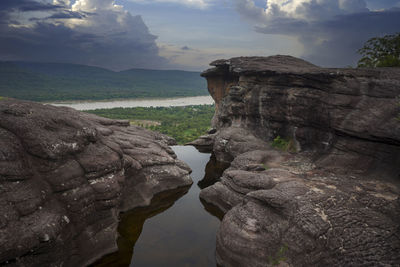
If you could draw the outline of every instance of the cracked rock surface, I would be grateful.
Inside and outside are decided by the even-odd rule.
[[[196,141],[199,145],[210,146],[218,160],[232,163],[218,182],[202,190],[200,196],[202,200],[215,206],[225,213],[217,238],[217,262],[222,266],[271,266],[279,264],[283,266],[396,266],[400,264],[400,126],[399,119],[400,69],[325,69],[289,56],[247,57],[219,60],[212,63],[215,68],[205,71],[202,75],[207,78],[210,93],[216,102],[216,111],[212,124],[218,131]],[[273,148],[271,144],[278,135],[290,144],[290,152]]]
[[[107,119],[65,108],[12,99],[2,99],[0,103],[0,263],[9,266],[83,266],[91,263],[103,255],[116,250],[117,225],[119,212],[148,205],[155,194],[180,187],[187,187],[193,183],[189,175],[191,170],[185,163],[178,160],[169,145],[174,144],[174,140],[166,136],[134,126],[129,126],[129,122]]]

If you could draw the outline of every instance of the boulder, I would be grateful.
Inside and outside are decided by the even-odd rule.
[[[15,266],[83,266],[92,263],[100,257],[117,249],[116,243],[118,219],[119,213],[137,207],[149,205],[154,195],[170,190],[190,186],[192,181],[189,175],[190,169],[186,164],[178,160],[169,145],[174,144],[174,140],[167,136],[129,125],[128,121],[111,120],[80,112],[69,108],[55,107],[32,102],[3,98],[0,102],[0,265]]]

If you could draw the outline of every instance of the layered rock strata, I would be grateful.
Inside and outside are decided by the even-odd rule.
[[[400,264],[400,124],[399,118],[400,69],[325,69],[289,56],[237,58],[212,62],[215,68],[205,71],[202,75],[207,78],[210,93],[216,102],[216,113],[213,119],[213,125],[218,132],[203,137],[196,142],[200,145],[211,146],[218,160],[232,163],[219,182],[202,190],[201,200],[216,206],[225,213],[217,238],[217,262],[223,266],[261,266],[283,264],[294,266],[392,266]],[[283,140],[285,151],[274,148],[278,140]]]
[[[0,263],[12,266],[84,266],[94,261],[101,256],[116,250],[118,214],[136,207],[148,205],[155,194],[176,188],[190,186],[192,181],[189,175],[190,169],[186,164],[178,160],[169,145],[173,144],[174,140],[166,136],[130,125],[127,121],[110,120],[70,109],[11,99],[1,99],[0,105]]]

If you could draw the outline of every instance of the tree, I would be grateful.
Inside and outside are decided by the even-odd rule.
[[[372,38],[367,41],[362,48],[357,51],[363,56],[358,63],[358,67],[400,67],[400,33],[391,35],[387,35],[383,37],[378,37]]]

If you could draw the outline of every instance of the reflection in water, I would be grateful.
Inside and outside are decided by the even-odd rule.
[[[213,154],[212,154],[209,161],[206,166],[204,178],[197,183],[200,188],[203,189],[215,183],[219,180],[223,173],[230,165],[229,163],[219,162],[216,159],[215,155]]]
[[[224,213],[221,209],[216,206],[201,199],[200,200],[200,201],[204,207],[205,210],[209,213],[217,218],[218,218],[221,222],[225,214]]]
[[[187,188],[165,192],[156,196],[149,207],[135,209],[129,212],[121,214],[121,221],[118,228],[119,235],[118,244],[119,251],[105,257],[94,266],[177,266],[216,266],[215,257],[215,239],[220,219],[222,214],[213,207],[207,204],[202,205],[199,199],[200,187],[192,186],[187,194]],[[179,158],[187,163],[193,170],[191,175],[194,182],[199,182],[200,186],[210,185],[218,179],[224,167],[216,162],[214,158],[208,153],[201,153],[191,146],[174,146],[173,149]]]
[[[130,266],[135,244],[141,234],[143,226],[146,220],[170,208],[174,203],[177,200],[187,193],[190,187],[186,187],[157,194],[152,200],[150,206],[136,208],[128,212],[120,214],[120,222],[118,226],[118,230],[119,236],[117,241],[118,251],[106,256],[98,262],[93,265],[97,267],[120,266]]]

